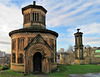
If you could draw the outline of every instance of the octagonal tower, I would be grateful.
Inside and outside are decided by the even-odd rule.
[[[24,17],[24,22],[23,26],[24,28],[33,27],[39,27],[40,25],[40,27],[45,29],[46,27],[45,21],[47,10],[41,6],[37,5],[36,5],[35,1],[33,1],[33,5],[29,5],[23,8],[22,9],[22,13]]]

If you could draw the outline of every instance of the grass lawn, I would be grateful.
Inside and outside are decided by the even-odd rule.
[[[55,71],[49,74],[47,74],[51,77],[68,77],[68,74],[80,74],[91,73],[95,73],[100,72],[100,65],[61,65],[57,67],[59,68]],[[24,74],[25,73],[22,73],[14,72],[9,69],[10,70],[5,70],[7,71],[0,72],[0,77],[24,77]],[[30,74],[26,76],[25,77],[39,77],[36,75]]]
[[[18,73],[14,72],[9,69],[10,70],[8,70],[1,72],[0,73],[0,77],[12,77],[23,76],[23,74],[22,73]]]
[[[37,77],[37,76],[32,75],[34,74],[29,74],[25,76],[24,75],[24,73],[20,73],[12,71],[9,69],[8,70],[1,72],[0,73],[0,77]]]
[[[59,71],[54,72],[50,74],[48,74],[52,77],[67,77],[69,73],[70,74],[80,74],[91,73],[95,73],[100,72],[100,65],[70,65],[66,66],[64,65],[60,65],[58,68]]]

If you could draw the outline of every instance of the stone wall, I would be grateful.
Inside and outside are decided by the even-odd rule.
[[[27,72],[33,72],[33,69],[30,68],[33,68],[32,59],[33,56],[35,52],[39,52],[39,50],[38,48],[41,48],[39,49],[43,51],[40,51],[40,52],[43,56],[44,52],[46,54],[45,58],[42,63],[46,63],[47,64],[42,64],[42,68],[43,72],[49,72],[50,68],[49,69],[48,65],[51,66],[48,64],[51,64],[47,61],[52,57],[54,63],[56,59],[54,58],[56,58],[55,53],[56,55],[56,36],[53,35],[48,33],[47,34],[43,33],[15,33],[17,34],[13,34],[11,37],[12,41],[12,48],[14,44],[16,44],[14,49],[13,47],[11,53],[12,53],[11,58],[11,63],[12,63],[11,65],[11,69],[14,70],[25,71],[25,66],[20,66],[20,64],[26,65],[26,69],[29,71]],[[26,50],[23,49],[26,48],[29,44],[38,34],[42,36],[43,37],[43,41],[44,39],[48,45],[49,47],[50,45],[50,48],[42,44],[38,45],[40,44],[34,45],[33,45],[30,47],[29,48],[27,51],[27,52],[26,56],[28,57],[32,57],[30,59],[31,64],[30,62],[28,65],[27,61],[28,62],[27,58],[25,58],[25,54]],[[20,54],[24,55],[23,56],[21,60],[23,60],[23,62],[21,63],[19,63],[20,58]],[[13,42],[14,39],[15,39],[17,40]],[[22,44],[19,43],[23,42],[22,43]],[[15,56],[13,54],[14,52]],[[15,59],[15,61],[12,60]],[[50,40],[53,39],[52,41]],[[29,52],[30,54],[27,53]],[[51,47],[51,51],[50,49]],[[55,48],[52,48],[53,47]],[[26,64],[25,63],[26,61]]]

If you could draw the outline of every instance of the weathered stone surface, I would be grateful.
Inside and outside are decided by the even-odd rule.
[[[50,72],[57,67],[56,62],[56,38],[58,37],[58,33],[55,32],[50,30],[46,29],[45,20],[45,15],[47,11],[41,6],[34,5],[31,5],[24,7],[22,10],[24,18],[24,22],[23,26],[24,28],[16,30],[10,32],[9,35],[11,37],[12,45],[11,43],[12,48],[11,53],[11,69],[17,71],[25,72],[26,73],[41,72],[48,73]]]

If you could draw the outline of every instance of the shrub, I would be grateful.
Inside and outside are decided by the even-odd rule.
[[[0,70],[5,70],[10,68],[10,66],[8,65],[1,64],[0,66]]]

